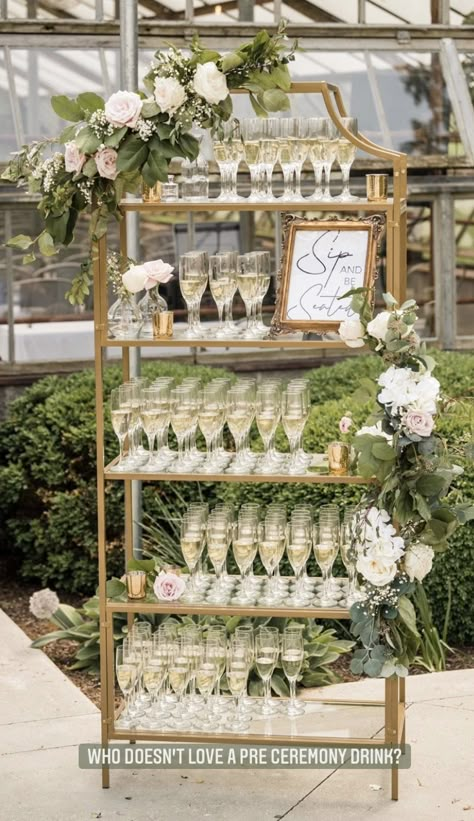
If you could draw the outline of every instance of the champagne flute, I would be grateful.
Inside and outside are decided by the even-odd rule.
[[[275,198],[272,189],[272,176],[275,165],[278,160],[279,150],[279,145],[278,141],[280,120],[276,118],[268,118],[261,121],[261,138],[259,142],[260,153],[259,151],[260,166],[262,177],[262,198],[268,201],[274,201]]]
[[[188,513],[183,516],[180,531],[180,545],[182,554],[190,573],[190,577],[186,591],[186,600],[188,603],[201,601],[201,595],[196,586],[196,571],[204,546],[203,528],[200,518]]]
[[[270,285],[270,271],[271,265],[270,252],[266,251],[255,252],[258,262],[258,273],[257,290],[255,302],[255,313],[256,317],[254,333],[259,336],[265,335],[269,330],[263,321],[263,302]]]
[[[282,404],[281,415],[282,425],[289,442],[290,448],[290,458],[288,466],[288,474],[293,475],[306,472],[305,466],[303,469],[298,458],[298,445],[301,439],[308,416],[308,411],[305,404],[305,394],[299,390],[293,390],[289,387],[282,395]]]
[[[336,156],[337,161],[341,169],[342,181],[343,186],[341,194],[333,199],[339,202],[346,202],[357,201],[359,198],[350,193],[350,185],[349,181],[350,175],[350,170],[356,154],[356,146],[342,134],[338,140]],[[352,134],[357,135],[358,131],[357,119],[345,117],[340,120],[345,128]]]
[[[326,133],[326,118],[308,118],[308,155],[309,159],[312,164],[315,178],[315,191],[308,199],[311,201],[320,201],[323,196],[322,181],[323,171],[322,148],[322,138],[324,138]]]
[[[204,699],[197,722],[198,726],[201,730],[208,731],[212,730],[214,726],[213,716],[209,709],[209,698],[215,685],[219,671],[217,651],[219,647],[218,642],[208,638],[207,642],[202,648],[196,668],[196,686],[200,694]]]
[[[228,141],[224,138],[220,141],[213,142],[213,148],[214,158],[219,169],[220,177],[220,184],[221,190],[219,196],[215,199],[225,202],[229,201],[231,186],[231,176],[232,162],[230,156]]]
[[[183,651],[182,643],[178,640],[173,646],[168,675],[169,682],[172,690],[176,697],[175,707],[172,719],[172,725],[179,729],[186,725],[189,719],[188,715],[183,710],[183,697],[189,682],[191,674],[191,667],[189,657]]]
[[[282,636],[282,641],[281,660],[284,673],[289,682],[290,692],[290,698],[288,703],[287,714],[290,716],[297,716],[304,713],[304,707],[296,698],[296,682],[301,670],[304,658],[304,648],[303,635],[301,630],[287,630],[285,629]]]
[[[238,120],[234,119],[223,124],[223,128],[224,134],[223,141],[229,165],[229,179],[228,202],[241,202],[244,198],[239,195],[237,191],[237,183],[238,169],[241,162],[244,158],[244,148],[241,136],[240,124]]]
[[[258,473],[275,473],[275,461],[271,452],[271,444],[281,416],[281,400],[279,391],[272,383],[258,388],[256,395],[256,414],[255,416],[258,430],[264,445],[264,455],[258,466]]]
[[[280,647],[280,635],[277,628],[265,626],[259,626],[255,632],[255,661],[257,672],[263,683],[264,687],[264,698],[261,710],[263,715],[273,715],[278,711],[271,697],[271,679],[278,659]]]
[[[301,175],[303,166],[308,154],[308,123],[306,118],[290,118],[291,123],[290,127],[291,129],[290,150],[294,165],[295,181],[294,193],[291,199],[298,200],[302,200],[301,187]]]
[[[267,574],[267,585],[266,594],[260,600],[260,604],[267,606],[279,603],[280,596],[275,576],[275,571],[284,553],[286,541],[286,533],[285,520],[278,515],[267,514],[265,521],[259,524],[258,537],[258,550],[261,562]]]
[[[120,453],[118,463],[110,469],[115,472],[125,471],[129,469],[124,454],[124,444],[129,430],[131,414],[131,408],[122,405],[119,388],[111,390],[110,403],[110,410],[113,430],[119,442]]]
[[[338,133],[335,124],[329,119],[325,117],[325,126],[323,135],[320,139],[321,151],[321,157],[325,181],[323,193],[320,201],[332,201],[332,197],[330,191],[330,178],[332,166],[336,157],[338,142]]]
[[[215,685],[215,695],[213,699],[213,708],[216,713],[226,712],[228,707],[228,701],[225,697],[220,695],[220,682],[226,668],[227,635],[227,631],[224,625],[211,624],[208,628],[206,641],[210,643],[212,648],[211,654],[215,658],[217,670]]]
[[[255,326],[253,311],[258,292],[258,259],[255,253],[251,253],[238,256],[237,283],[238,289],[245,306],[246,312],[246,329],[242,336],[248,340],[255,338],[254,330]]]
[[[326,607],[336,604],[331,587],[331,570],[337,555],[338,547],[338,536],[335,521],[326,519],[321,520],[321,515],[319,522],[314,526],[313,533],[313,548],[316,561],[322,573],[323,581],[320,597],[320,603],[322,607]]]
[[[225,338],[230,334],[226,328],[223,319],[223,313],[226,303],[233,299],[237,285],[237,274],[234,257],[234,252],[221,252],[209,257],[209,286],[218,311],[218,327],[215,333],[216,338]]]
[[[219,387],[213,386],[212,382],[205,387],[201,393],[198,414],[198,423],[206,442],[206,458],[203,464],[199,469],[205,473],[214,473],[219,468],[219,460],[216,456],[214,449],[216,442],[216,436],[224,420],[224,407],[222,393]]]
[[[131,726],[132,720],[130,705],[131,696],[134,689],[137,675],[137,668],[136,664],[124,657],[124,651],[123,647],[118,647],[116,651],[116,673],[117,681],[124,697],[125,701],[125,706],[120,718],[120,723],[124,726]]]
[[[144,685],[151,698],[151,707],[148,716],[142,722],[143,725],[151,729],[157,729],[162,726],[160,716],[157,712],[158,695],[162,687],[167,674],[167,669],[166,662],[162,657],[156,658],[152,656],[145,660],[144,664],[143,675]],[[161,714],[162,719],[164,714]]]
[[[142,470],[146,472],[156,472],[158,467],[155,450],[154,450],[155,440],[159,432],[163,430],[169,419],[169,404],[161,402],[161,394],[158,388],[150,388],[143,391],[143,397],[140,412],[141,423],[148,440],[148,450],[149,456],[148,461]]]
[[[226,676],[229,689],[235,700],[235,713],[228,728],[235,732],[244,732],[248,727],[248,723],[244,717],[242,709],[242,698],[247,686],[249,671],[249,657],[247,645],[245,641],[239,641],[235,639],[231,639],[227,652],[226,663]]]
[[[357,584],[356,556],[353,544],[353,525],[356,508],[352,506],[344,509],[344,515],[340,533],[340,555],[348,576],[348,584],[346,598],[347,606],[350,607],[353,603],[359,599]]]
[[[251,192],[248,201],[259,201],[263,198],[260,189],[260,171],[261,167],[260,152],[260,139],[262,131],[262,122],[260,118],[248,118],[242,123],[243,139],[243,148],[245,161],[249,169],[251,184]]]
[[[235,386],[228,391],[226,398],[226,421],[229,429],[234,439],[236,452],[234,460],[228,472],[237,473],[247,473],[250,467],[249,462],[244,453],[245,434],[254,417],[255,410],[248,391],[242,389],[241,387]]]
[[[190,469],[189,458],[186,454],[184,448],[185,439],[193,424],[196,414],[196,403],[193,397],[193,392],[191,387],[187,386],[181,386],[170,391],[171,426],[176,437],[178,445],[178,457],[176,462],[169,468],[174,472],[185,473]]]
[[[219,604],[224,602],[226,598],[226,593],[222,582],[223,578],[223,572],[226,560],[230,542],[230,527],[227,516],[218,513],[214,513],[209,516],[207,527],[207,550],[209,558],[215,571],[216,579],[212,593],[208,595],[208,600]]]
[[[188,314],[188,327],[184,335],[187,338],[196,338],[200,336],[199,308],[200,302],[208,281],[208,271],[209,263],[207,253],[192,251],[181,256],[179,262],[179,281],[181,293],[186,303]]]
[[[304,570],[311,551],[312,540],[311,537],[311,520],[307,515],[293,513],[289,526],[287,546],[287,555],[295,576],[295,584],[293,596],[288,599],[289,604],[296,607],[305,606],[308,602],[308,596],[305,589],[304,580]]]
[[[292,123],[291,118],[282,118],[280,124],[280,132],[278,160],[282,170],[284,183],[284,191],[281,199],[286,202],[296,199],[293,185],[294,175],[294,166],[292,146]]]

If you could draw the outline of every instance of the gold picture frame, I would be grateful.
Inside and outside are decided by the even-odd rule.
[[[385,225],[385,217],[379,214],[361,219],[338,219],[316,220],[289,214],[285,217],[282,260],[277,283],[277,301],[270,332],[272,337],[297,331],[323,333],[338,330],[339,323],[350,316],[350,298],[344,301],[338,299],[342,294],[356,287],[372,287],[377,275],[376,270],[378,244]],[[295,260],[295,252],[300,254]]]

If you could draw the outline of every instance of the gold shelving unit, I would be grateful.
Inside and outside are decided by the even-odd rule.
[[[309,607],[302,608],[198,605],[154,602],[115,602],[107,599],[106,588],[107,574],[106,547],[105,486],[108,481],[123,481],[125,492],[125,564],[132,556],[132,484],[133,480],[156,481],[251,482],[361,484],[367,481],[357,476],[332,476],[310,472],[300,476],[248,474],[244,475],[151,473],[135,471],[117,473],[110,469],[116,464],[104,465],[104,433],[103,354],[105,349],[112,346],[122,348],[122,364],[124,381],[130,377],[130,347],[189,347],[189,340],[176,338],[169,340],[110,340],[107,331],[107,311],[108,307],[106,257],[107,241],[105,236],[97,243],[94,267],[94,305],[97,447],[97,481],[99,574],[102,716],[102,742],[105,746],[114,740],[216,742],[214,734],[180,733],[120,730],[115,727],[113,613],[126,613],[131,621],[137,613],[269,616],[273,615],[305,618],[350,619],[349,611],[342,607],[321,608]],[[385,202],[315,203],[311,202],[231,203],[214,202],[192,203],[145,203],[140,200],[127,200],[122,203],[123,211],[158,212],[175,212],[278,211],[282,213],[305,212],[345,212],[349,214],[384,213],[386,220],[387,288],[398,300],[404,300],[406,279],[406,156],[376,145],[361,134],[355,136],[346,130],[340,120],[346,113],[339,89],[334,85],[323,83],[292,84],[291,93],[321,94],[329,115],[346,138],[369,155],[391,163],[393,171],[393,196]],[[218,742],[249,742],[253,744],[335,745],[352,744],[369,747],[381,742],[374,737],[321,736],[318,724],[322,714],[309,707],[305,720],[296,727],[278,721],[271,732],[250,732],[243,735],[219,733]],[[385,680],[384,701],[347,701],[323,698],[316,703],[337,705],[344,709],[354,707],[383,709],[385,727],[384,742],[393,745],[405,743],[405,680],[394,676]],[[237,348],[253,347],[274,349],[291,348],[314,350],[318,348],[345,348],[341,341],[292,339],[276,340],[216,340],[204,338],[193,342],[193,346]],[[398,768],[391,769],[391,796],[398,799]],[[127,253],[126,223],[123,219],[120,229],[121,251]],[[109,767],[102,768],[102,787],[109,787]]]

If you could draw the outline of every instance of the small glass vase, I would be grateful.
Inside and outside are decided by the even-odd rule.
[[[347,474],[349,470],[350,454],[350,448],[348,444],[340,441],[333,441],[328,446],[328,453],[329,473],[333,475],[343,475]]]
[[[154,327],[153,318],[156,314],[169,310],[165,299],[159,293],[157,285],[155,287],[148,290],[138,304],[138,307],[141,313],[143,323],[140,332],[140,338],[154,339]]]
[[[143,321],[141,312],[132,293],[124,293],[119,295],[118,299],[113,303],[108,312],[108,330],[111,337],[118,339],[130,339],[137,338],[140,332]]]

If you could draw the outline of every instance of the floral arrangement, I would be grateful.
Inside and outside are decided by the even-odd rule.
[[[204,48],[196,36],[187,55],[173,47],[165,52],[158,51],[144,81],[148,94],[118,90],[105,101],[95,93],[85,92],[72,99],[62,95],[53,97],[51,103],[56,115],[71,123],[58,136],[23,146],[4,171],[2,179],[25,187],[41,196],[38,208],[44,222],[44,228],[36,238],[21,234],[9,240],[8,245],[25,251],[24,263],[35,261],[34,246],[45,256],[51,256],[72,242],[76,223],[81,212],[91,211],[90,233],[91,243],[104,235],[109,219],[122,217],[120,202],[126,192],[138,192],[142,179],[149,187],[167,179],[171,159],[178,156],[193,161],[199,154],[199,140],[190,132],[194,124],[220,134],[222,124],[232,116],[231,89],[243,88],[248,91],[252,105],[259,116],[289,108],[288,91],[291,85],[288,64],[294,57],[295,45],[287,49],[284,22],[273,36],[262,30],[252,40],[235,51],[224,55]],[[71,304],[81,304],[89,292],[92,279],[88,260],[73,281],[68,297]],[[64,151],[54,150],[58,145],[64,145]]]
[[[387,309],[374,316],[372,294],[368,289],[360,288],[345,294],[352,297],[351,306],[356,316],[341,322],[339,335],[349,347],[367,346],[380,355],[388,367],[378,378],[377,409],[354,436],[353,445],[357,453],[357,472],[367,478],[375,477],[377,482],[362,500],[354,519],[351,549],[361,583],[362,599],[351,606],[351,632],[364,645],[355,651],[351,665],[352,673],[374,676],[406,675],[419,644],[415,610],[409,597],[431,569],[435,552],[446,549],[448,539],[457,526],[474,517],[474,506],[453,503],[454,493],[449,494],[451,483],[463,469],[453,462],[446,444],[435,428],[438,415],[449,409],[449,402],[440,396],[440,384],[432,374],[436,364],[414,330],[417,317],[416,300],[408,300],[400,306],[390,294],[383,294]]]

